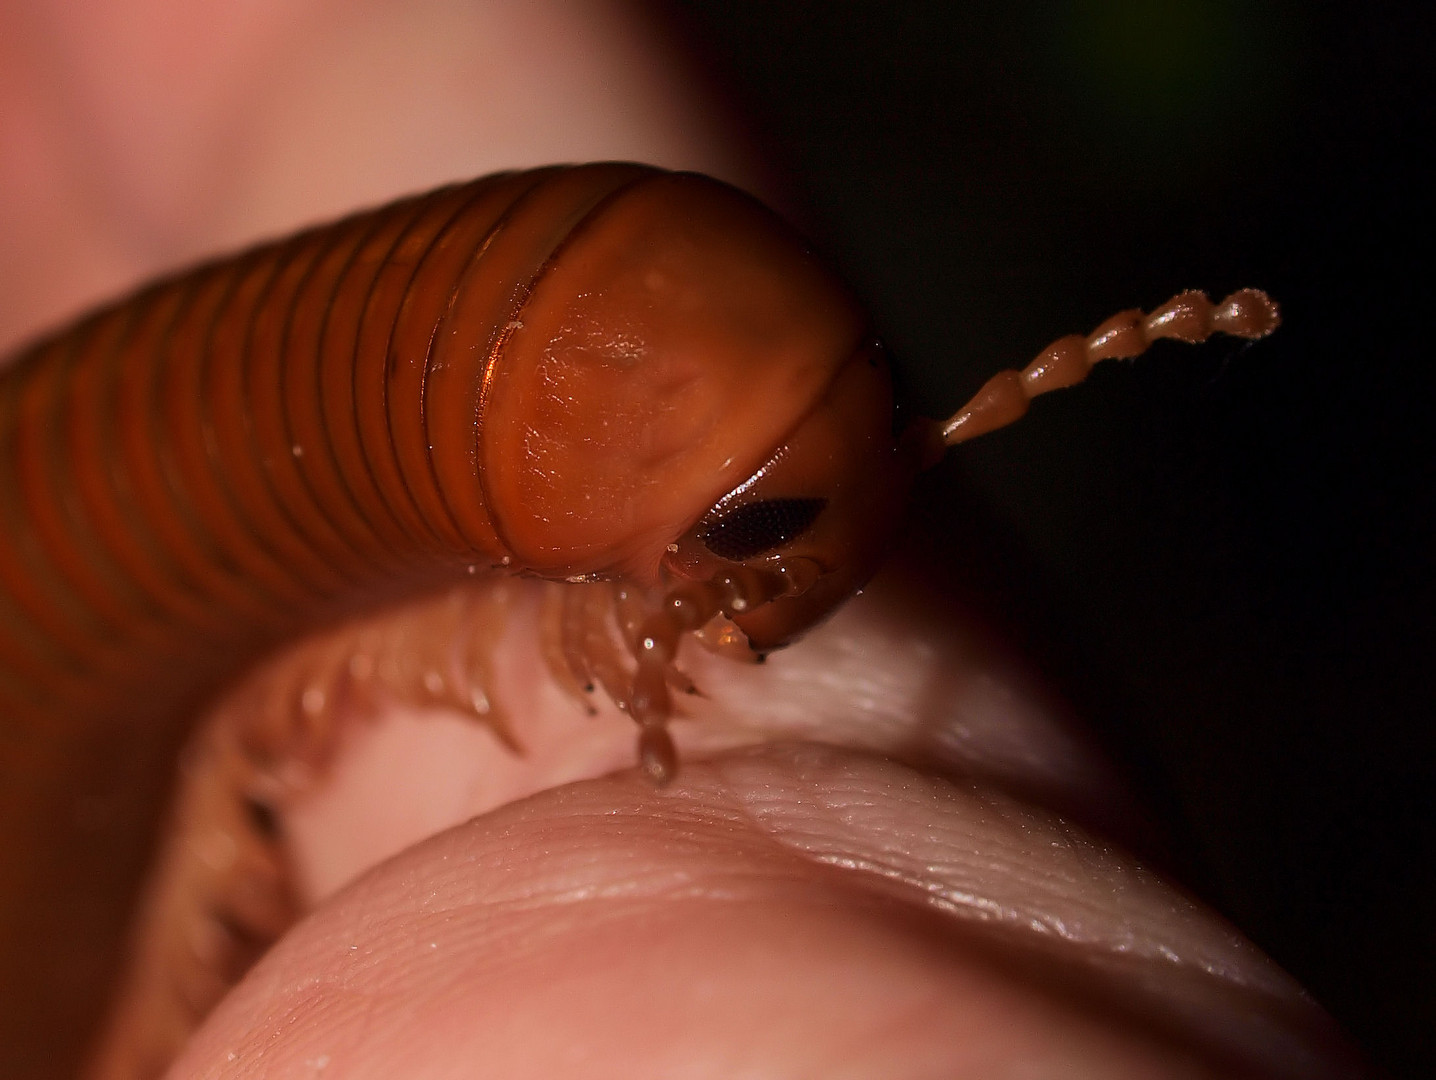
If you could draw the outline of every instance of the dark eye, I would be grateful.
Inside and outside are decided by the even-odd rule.
[[[828,501],[823,498],[781,498],[748,503],[733,509],[708,526],[701,536],[702,542],[714,554],[727,559],[739,561],[764,553],[782,545],[803,533],[814,521]]]

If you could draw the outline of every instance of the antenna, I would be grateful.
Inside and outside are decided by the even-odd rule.
[[[1281,324],[1277,305],[1261,290],[1241,289],[1214,305],[1203,291],[1191,290],[1179,294],[1149,314],[1135,308],[1112,316],[1085,338],[1074,334],[1056,340],[1022,370],[1009,369],[991,377],[966,405],[940,426],[942,447],[949,447],[1010,424],[1026,413],[1032,397],[1082,382],[1095,364],[1104,359],[1136,357],[1146,351],[1158,338],[1170,338],[1191,344],[1203,343],[1215,332],[1254,341],[1268,335]]]

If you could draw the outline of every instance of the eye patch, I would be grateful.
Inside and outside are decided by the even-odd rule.
[[[722,558],[739,561],[767,552],[784,544],[806,531],[826,505],[827,500],[822,497],[771,499],[745,504],[726,513],[706,528],[701,537],[703,544],[714,554]]]

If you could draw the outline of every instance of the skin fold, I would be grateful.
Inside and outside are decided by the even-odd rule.
[[[212,1014],[169,1075],[522,1076],[576,1071],[586,1076],[1354,1076],[1361,1067],[1320,1010],[1233,929],[1122,850],[1152,844],[1117,783],[1030,672],[969,621],[933,547],[914,539],[865,595],[808,639],[753,668],[689,649],[684,664],[704,694],[678,728],[683,773],[661,792],[628,771],[633,726],[607,709],[587,718],[546,678],[534,650],[537,597],[525,598],[500,644],[501,699],[525,753],[517,755],[480,725],[408,712],[346,718],[342,750],[326,781],[286,817],[296,871],[314,909]],[[0,339],[11,344],[157,272],[230,245],[449,179],[554,160],[632,158],[708,172],[762,190],[762,168],[744,157],[646,27],[612,5],[495,5],[481,17],[460,3],[257,4],[235,11],[152,3],[93,3],[81,17],[41,3],[0,7]]]

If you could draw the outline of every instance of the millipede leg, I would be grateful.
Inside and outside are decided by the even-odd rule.
[[[567,596],[571,591],[567,586],[549,583],[544,591],[539,618],[539,644],[545,667],[563,692],[588,715],[594,715],[596,710],[586,693],[585,687],[589,686],[586,671],[581,675],[575,665],[582,663],[581,653],[569,650],[571,641],[576,645],[576,635],[568,634],[565,621],[568,609]]]
[[[572,586],[582,591],[583,617],[583,655],[587,668],[608,697],[621,709],[627,710],[629,706],[630,680],[621,660],[612,627],[613,602],[612,587],[605,584]]]

